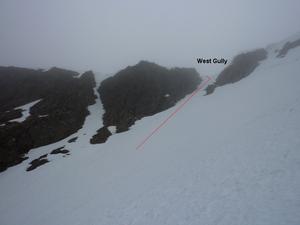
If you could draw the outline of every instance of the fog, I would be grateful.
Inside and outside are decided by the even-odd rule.
[[[241,51],[265,46],[271,43],[279,41],[299,31],[300,11],[300,0],[294,0],[210,0],[181,1],[169,0],[165,1],[159,0],[146,1],[138,0],[127,1],[103,0],[52,0],[48,1],[36,0],[0,0],[0,65],[10,65],[37,68],[48,68],[54,66],[77,70],[92,70],[104,73],[114,73],[129,65],[133,65],[142,60],[152,61],[167,67],[179,66],[194,67],[202,74],[212,75],[224,67],[224,65],[217,66],[213,64],[204,66],[197,63],[196,58],[201,57],[229,59]]]

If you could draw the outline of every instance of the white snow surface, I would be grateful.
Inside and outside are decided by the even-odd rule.
[[[40,101],[42,100],[40,99],[35,101],[34,101],[26,104],[22,106],[16,107],[15,110],[17,109],[21,109],[22,111],[22,116],[18,118],[8,121],[11,122],[18,122],[20,123],[26,120],[30,115],[30,108]]]
[[[115,134],[117,129],[116,130],[116,126],[109,126],[108,129],[111,133],[111,134]]]
[[[275,58],[276,45],[268,49],[269,56],[251,75],[237,83],[218,88],[210,95],[204,97],[204,92],[200,92],[144,145],[140,150],[136,150],[136,146],[175,109],[174,108],[138,121],[129,131],[111,136],[105,144],[93,145],[89,144],[89,139],[102,126],[101,115],[103,111],[100,101],[89,107],[90,114],[81,130],[60,142],[32,150],[28,154],[30,159],[0,174],[0,225],[7,225],[125,225],[273,225],[300,225],[300,116],[300,62],[300,48],[293,49],[283,58]],[[51,157],[50,162],[30,172],[25,171],[29,161],[63,145],[70,150],[71,155],[64,158],[59,154]],[[78,140],[72,144],[66,141],[78,135]]]
[[[50,116],[47,114],[44,115],[38,115],[38,117],[42,118]]]

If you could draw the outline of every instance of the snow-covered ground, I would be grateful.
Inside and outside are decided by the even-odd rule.
[[[89,107],[91,114],[87,118],[83,127],[79,132],[57,143],[30,151],[29,155],[30,159],[0,174],[0,225],[60,225],[64,224],[81,225],[177,225],[242,225],[264,224],[269,225],[300,225],[300,116],[300,62],[300,47],[293,49],[283,58],[276,58],[274,50],[280,46],[273,45],[268,48],[269,56],[250,76],[234,84],[218,88],[211,95],[205,96],[203,91],[199,93],[140,149],[136,150],[137,145],[174,110],[174,108],[139,121],[128,132],[112,135],[105,144],[89,145],[89,139],[101,126],[101,104],[98,98],[95,105]],[[53,156],[48,163],[30,172],[25,171],[29,161],[63,145],[70,150],[71,155],[65,158],[59,155]],[[78,135],[78,141],[69,144],[67,140]]]
[[[16,107],[15,110],[20,109],[22,110],[22,116],[19,118],[8,121],[10,122],[18,122],[20,123],[26,120],[30,115],[30,108],[36,104],[40,101],[42,100],[40,99],[35,101],[34,101],[26,104],[22,106]]]

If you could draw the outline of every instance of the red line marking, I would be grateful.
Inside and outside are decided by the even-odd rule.
[[[187,102],[188,102],[202,89],[212,78],[208,76],[206,80],[202,82],[194,92],[184,101],[167,117],[164,121],[149,134],[136,148],[137,150],[144,145],[147,141],[151,137],[162,127],[175,115],[178,111],[184,107]]]

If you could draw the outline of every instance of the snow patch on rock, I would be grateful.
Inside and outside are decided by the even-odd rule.
[[[22,110],[22,117],[8,121],[11,122],[18,122],[20,123],[26,120],[30,115],[30,108],[36,104],[40,101],[42,100],[40,99],[35,101],[34,101],[26,104],[22,106],[16,107],[15,110],[20,109]]]
[[[115,134],[116,132],[116,126],[110,126],[106,128],[112,133],[110,134]]]

